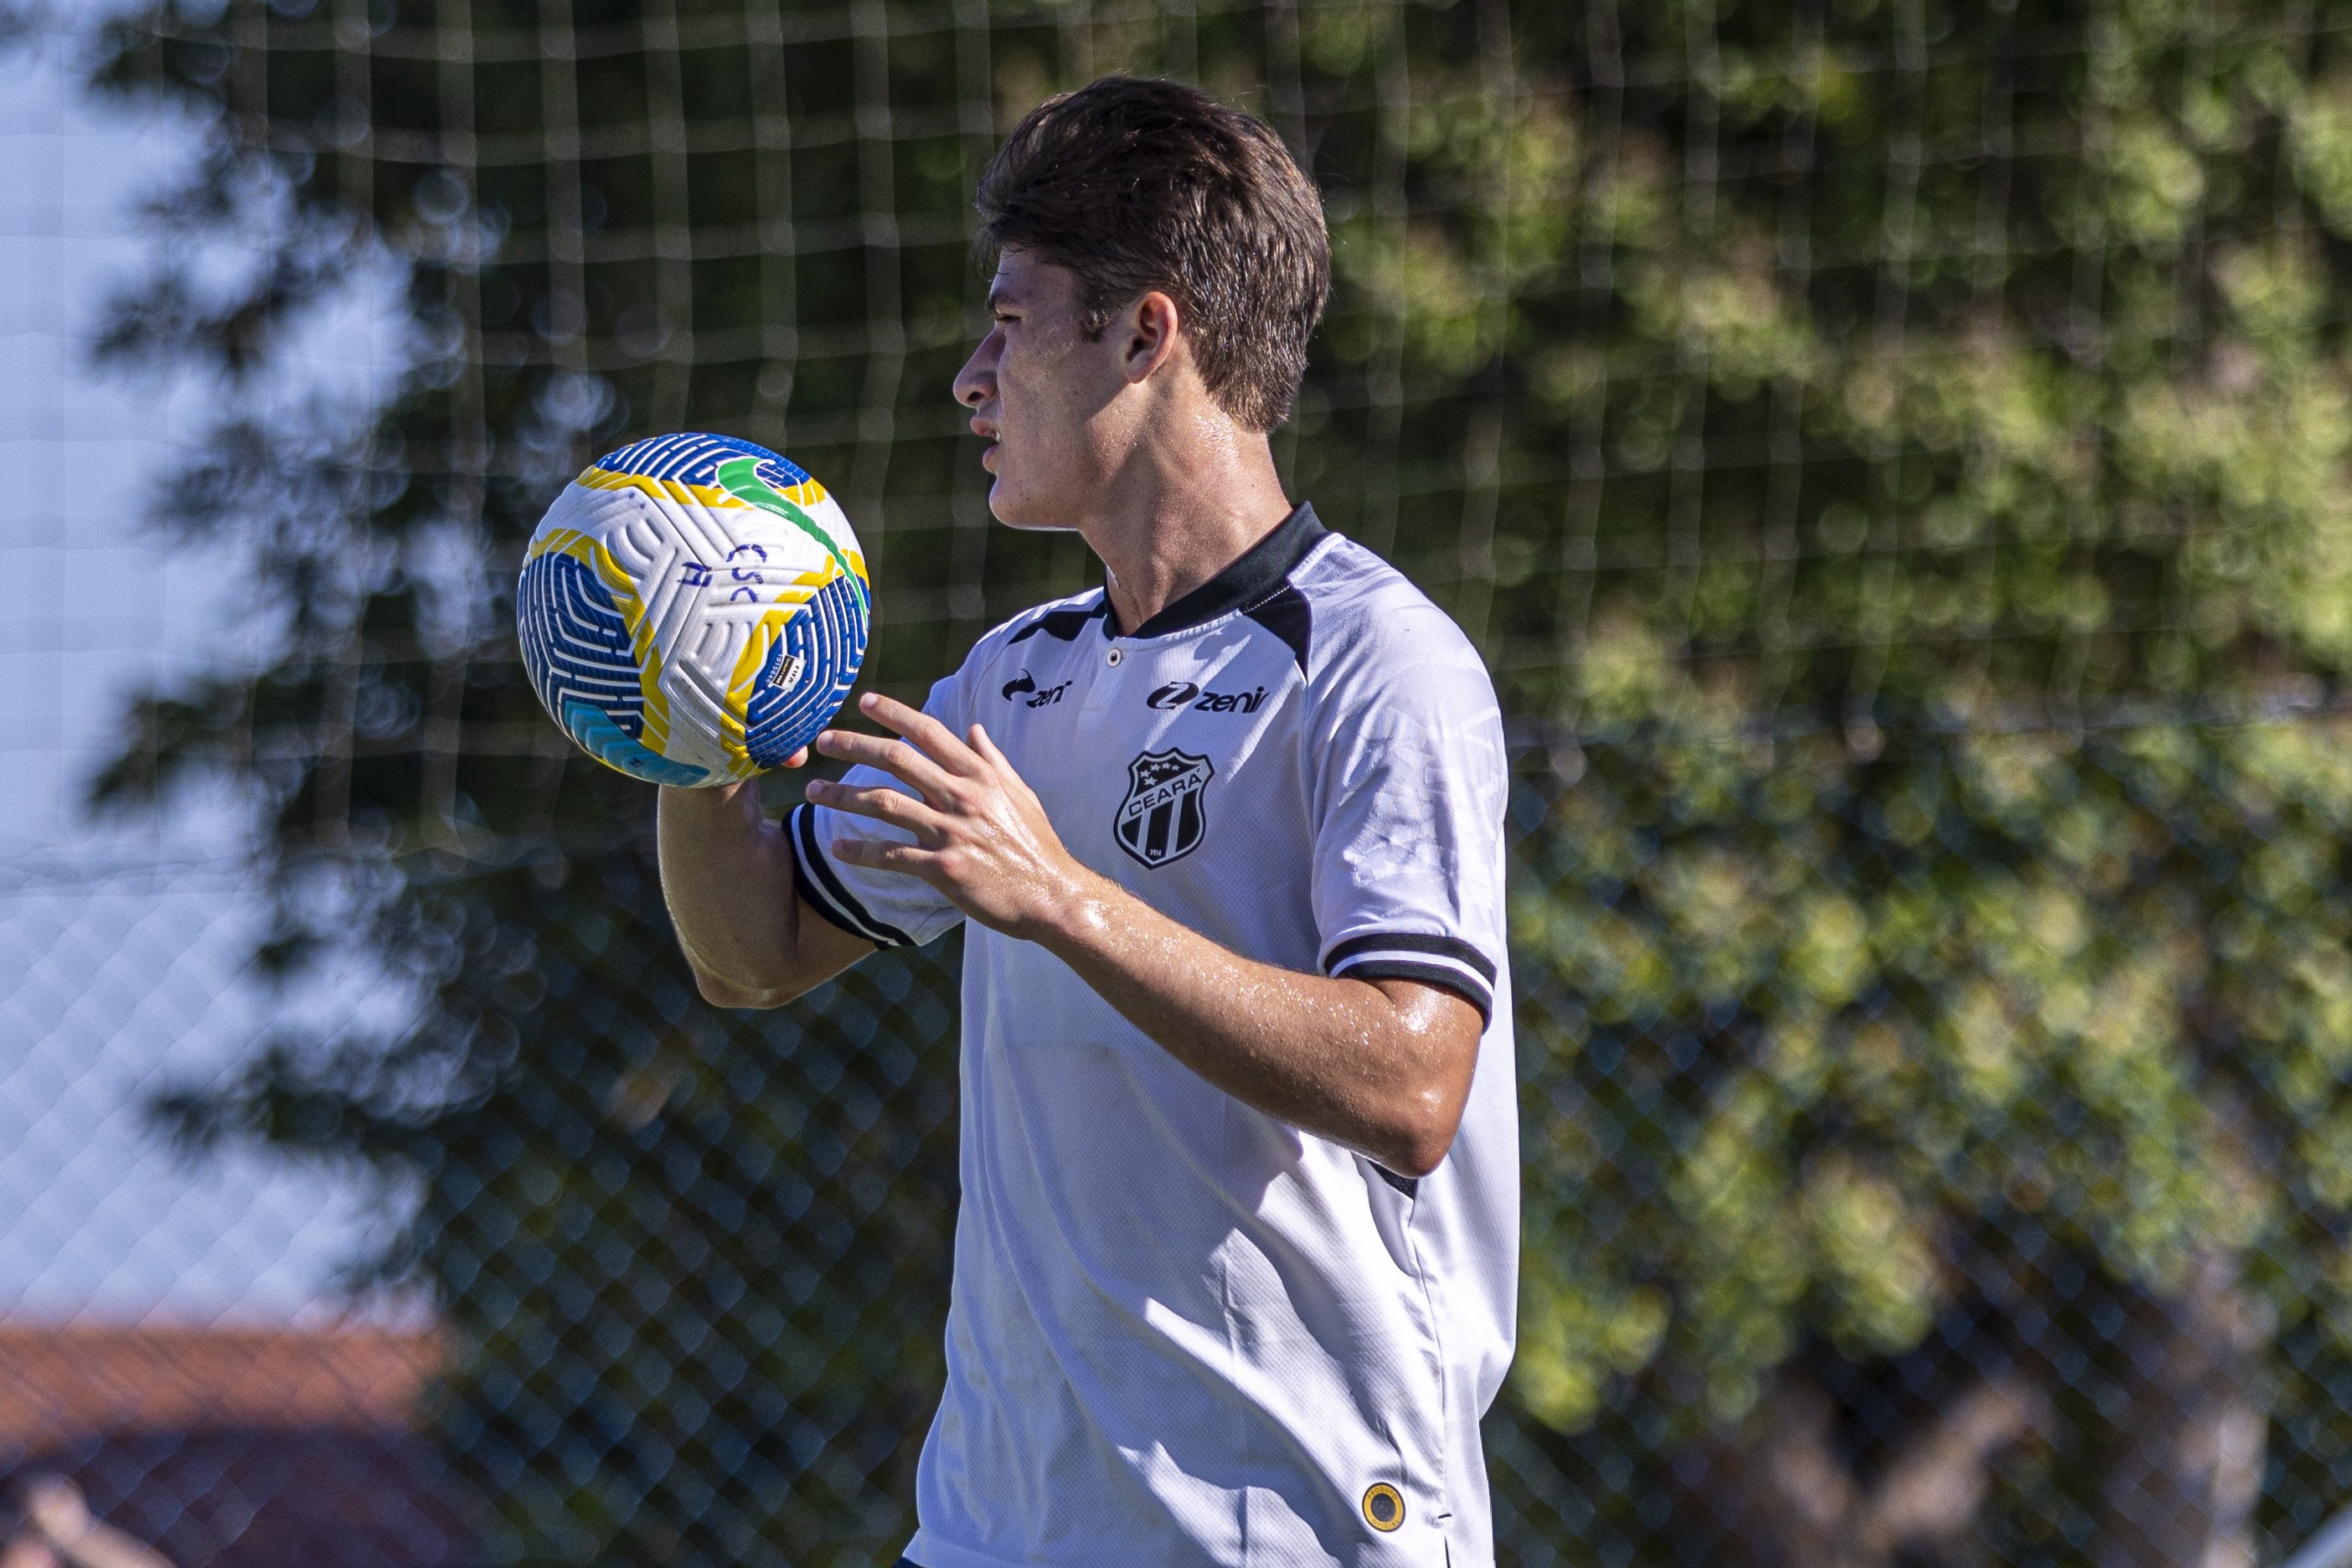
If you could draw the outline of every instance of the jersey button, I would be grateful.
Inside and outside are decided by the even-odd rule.
[[[1121,663],[1123,656],[1122,650],[1115,647],[1108,652],[1108,664],[1115,668]]]

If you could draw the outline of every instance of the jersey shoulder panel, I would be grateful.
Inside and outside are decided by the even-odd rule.
[[[1038,639],[1047,644],[1067,644],[1087,630],[1100,636],[1100,624],[1108,610],[1106,590],[1097,587],[1024,609],[982,635],[971,647],[958,673],[968,676],[982,673],[1006,651]]]
[[[1382,685],[1407,672],[1423,678],[1443,678],[1446,686],[1474,685],[1487,708],[1495,705],[1491,681],[1480,655],[1458,625],[1401,572],[1357,542],[1337,535],[1294,574],[1293,584],[1313,620],[1312,655],[1306,665],[1308,688],[1320,696],[1369,680]]]

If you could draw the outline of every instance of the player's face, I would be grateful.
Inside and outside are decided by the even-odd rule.
[[[971,428],[988,442],[982,463],[994,477],[989,502],[994,516],[1010,526],[1032,528],[1077,528],[1100,510],[1118,458],[1119,421],[1111,406],[1129,384],[1114,333],[1087,336],[1076,275],[1021,249],[1004,251],[990,289],[992,326],[955,380],[955,396],[972,412]]]

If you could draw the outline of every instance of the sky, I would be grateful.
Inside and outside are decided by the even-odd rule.
[[[337,1311],[336,1272],[389,1217],[364,1183],[255,1154],[181,1158],[154,1135],[143,1108],[157,1088],[218,1076],[293,1011],[331,1026],[370,1008],[367,982],[348,973],[289,999],[253,980],[247,961],[265,910],[241,852],[247,819],[232,798],[186,803],[158,821],[94,821],[81,805],[90,776],[110,753],[131,693],[243,653],[236,563],[217,553],[171,550],[142,521],[159,481],[202,447],[218,388],[94,372],[89,349],[106,301],[164,241],[140,207],[189,158],[199,131],[188,121],[95,106],[80,93],[71,50],[52,40],[0,55],[0,650],[12,721],[0,728],[0,1320],[311,1321]],[[384,267],[306,329],[263,396],[381,395],[401,364],[395,275]]]

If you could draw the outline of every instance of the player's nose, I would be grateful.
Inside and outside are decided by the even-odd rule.
[[[963,406],[977,409],[994,397],[996,388],[995,362],[1001,343],[1001,331],[992,331],[975,349],[958,374],[953,384],[953,395]]]

